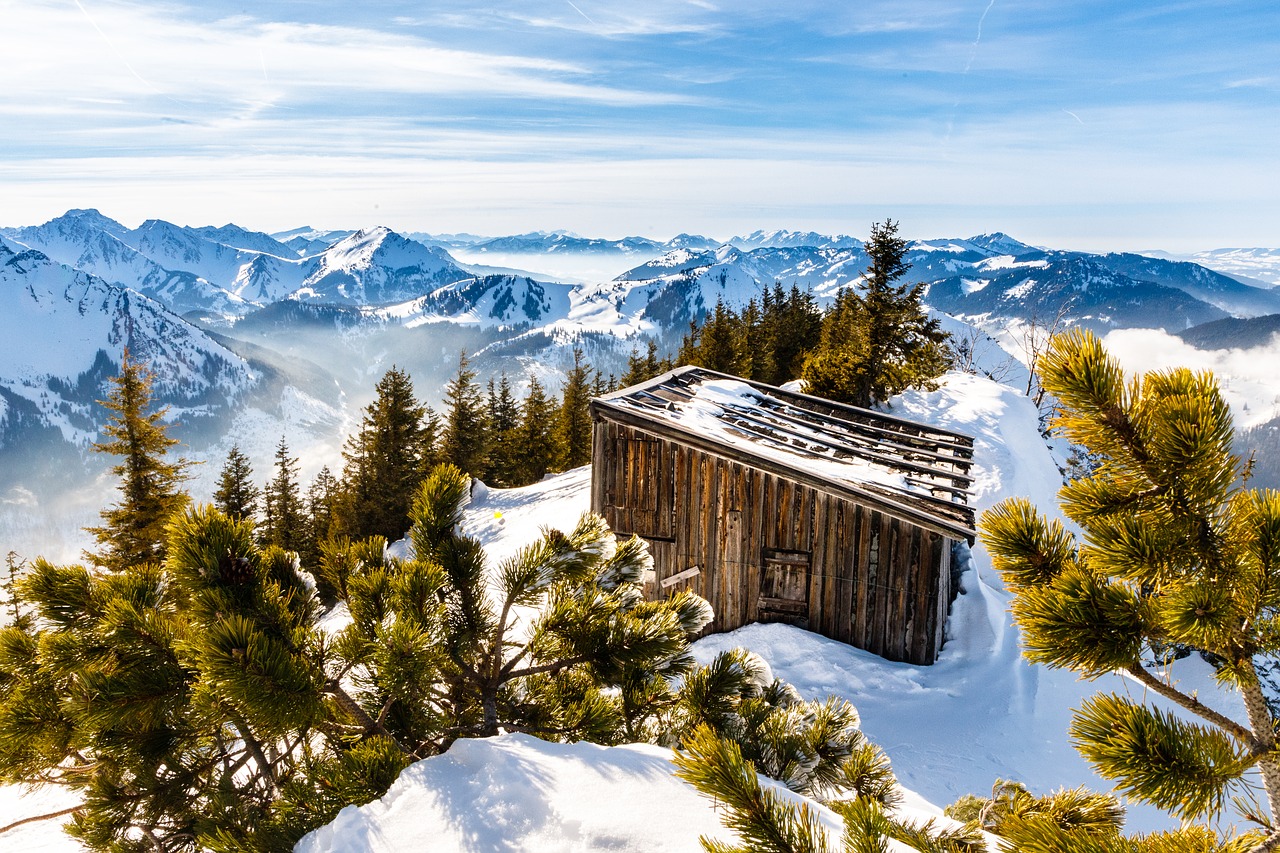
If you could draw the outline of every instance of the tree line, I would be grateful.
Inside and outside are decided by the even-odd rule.
[[[864,247],[870,262],[860,286],[843,288],[825,311],[818,308],[812,294],[793,285],[788,292],[777,282],[738,312],[718,301],[701,325],[693,324],[683,339],[676,360],[678,364],[692,364],[774,385],[801,378],[808,393],[863,407],[885,404],[894,395],[912,387],[934,387],[932,382],[953,364],[947,343],[949,337],[922,307],[923,285],[898,283],[911,268],[905,259],[908,242],[897,235],[898,223],[890,220],[873,225]]]

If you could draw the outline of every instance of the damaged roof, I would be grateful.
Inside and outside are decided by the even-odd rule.
[[[754,467],[765,469],[839,496],[855,499],[911,522],[973,541],[974,512],[968,505],[973,447],[972,437],[916,422],[697,367],[681,367],[653,379],[592,400],[592,415],[631,424]]]

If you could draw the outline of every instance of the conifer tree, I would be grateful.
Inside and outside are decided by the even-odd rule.
[[[774,373],[771,377],[761,376],[762,381],[777,385],[799,378],[808,352],[817,346],[821,337],[823,312],[817,307],[811,290],[802,291],[794,284],[785,294],[780,283],[775,283],[771,296],[772,307],[766,305],[762,310],[762,324],[766,326],[764,339],[770,352]]]
[[[862,293],[847,288],[824,319],[820,346],[805,360],[802,376],[810,393],[865,407],[885,401],[908,387],[928,387],[932,379],[948,369],[947,336],[922,308],[923,285],[894,284],[911,268],[905,259],[908,242],[897,236],[898,224],[891,220],[873,225],[864,248],[871,262],[864,274],[865,287]]]
[[[1149,373],[1138,379],[1128,378],[1092,334],[1077,331],[1054,338],[1039,365],[1045,387],[1062,405],[1055,426],[1098,458],[1092,473],[1063,487],[1058,494],[1063,513],[1085,532],[1081,542],[1058,521],[1045,518],[1025,499],[1008,500],[981,516],[982,537],[1014,598],[1011,606],[1030,660],[1093,677],[1118,670],[1181,707],[1197,722],[1189,722],[1124,695],[1100,694],[1077,709],[1070,734],[1080,752],[1122,791],[1190,821],[1218,815],[1247,769],[1257,769],[1265,801],[1256,815],[1267,836],[1259,851],[1280,845],[1280,756],[1276,741],[1277,719],[1266,702],[1254,660],[1280,651],[1280,494],[1240,488],[1241,462],[1232,452],[1233,428],[1229,409],[1211,375],[1180,369]],[[1247,718],[1235,720],[1143,665],[1153,647],[1172,644],[1200,650],[1217,662],[1219,681],[1239,693]]]
[[[341,485],[328,467],[324,465],[309,486],[304,498],[305,530],[305,540],[300,552],[302,565],[313,572],[320,561],[323,543],[330,539],[335,533],[341,505]],[[321,596],[327,605],[335,602],[332,595]]]
[[[121,457],[111,471],[119,478],[120,502],[101,512],[103,526],[89,529],[99,544],[99,551],[86,555],[97,564],[117,571],[129,566],[164,559],[164,530],[169,518],[186,504],[188,498],[179,488],[185,477],[186,462],[166,460],[167,453],[178,441],[168,436],[162,420],[166,409],[150,411],[153,376],[143,365],[131,358],[127,348],[122,355],[120,373],[111,380],[113,388],[107,400],[99,402],[112,414],[103,430],[109,440],[92,445],[95,451]]]
[[[484,399],[479,387],[475,382],[476,374],[471,368],[465,350],[459,354],[458,372],[446,386],[444,399],[446,410],[444,418],[444,431],[441,443],[440,459],[474,476],[482,473],[488,444]]]
[[[619,387],[629,387],[657,376],[670,368],[669,362],[664,365],[664,360],[659,359],[657,343],[652,339],[647,342],[646,354],[642,357],[637,348],[633,347],[628,359],[628,370],[618,382]]]
[[[259,539],[265,545],[273,545],[288,551],[302,551],[306,544],[305,516],[299,489],[297,460],[290,455],[286,439],[282,436],[275,452],[274,476],[263,491],[264,505],[263,521],[259,531]]]
[[[225,514],[239,521],[254,520],[261,491],[252,481],[252,468],[247,457],[243,454],[238,445],[232,445],[219,477],[218,488],[213,497],[214,505]]]
[[[581,349],[575,347],[573,354],[573,365],[567,375],[559,411],[558,428],[558,441],[563,451],[562,466],[566,469],[575,468],[591,462],[591,445],[592,425],[589,408],[591,393],[590,379],[591,370]]]
[[[509,380],[504,372],[496,386],[492,379],[488,384],[487,407],[487,425],[489,433],[488,454],[482,478],[488,484],[503,487],[509,487],[519,484],[519,474],[520,458],[523,452],[519,436],[520,410],[513,396]]]
[[[427,420],[427,408],[416,400],[410,378],[407,373],[394,366],[377,382],[375,400],[366,407],[358,432],[349,439],[344,449],[346,489],[349,493],[345,508],[343,528],[347,535],[358,538],[377,535],[392,541],[400,539],[409,528],[408,518],[416,490],[434,458],[434,435]]]
[[[540,481],[545,475],[554,469],[562,452],[557,442],[558,411],[553,400],[548,397],[538,379],[534,376],[530,381],[529,391],[521,407],[519,423],[517,429],[517,445],[520,450],[517,465],[516,485],[524,485]]]

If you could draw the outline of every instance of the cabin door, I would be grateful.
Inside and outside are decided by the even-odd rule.
[[[784,551],[768,549],[764,552],[761,571],[761,584],[758,608],[760,621],[779,621],[805,627],[808,621],[811,566],[811,553],[803,551]]]

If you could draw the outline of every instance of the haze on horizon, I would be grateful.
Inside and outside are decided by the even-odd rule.
[[[778,227],[864,235],[870,221],[896,217],[909,237],[962,236],[1001,229],[1026,242],[1092,251],[1280,245],[1280,177],[1274,146],[1280,130],[1280,17],[1263,2],[1155,3],[1133,8],[1099,1],[905,0],[851,4],[655,0],[644,7],[587,0],[530,0],[516,4],[372,2],[358,5],[270,0],[256,4],[34,0],[6,5],[6,58],[0,76],[0,225],[35,224],[71,208],[94,207],[131,226],[151,216],[193,226],[229,222],[264,231],[387,225],[398,230],[498,234],[564,228],[592,236],[707,234],[718,238]]]

